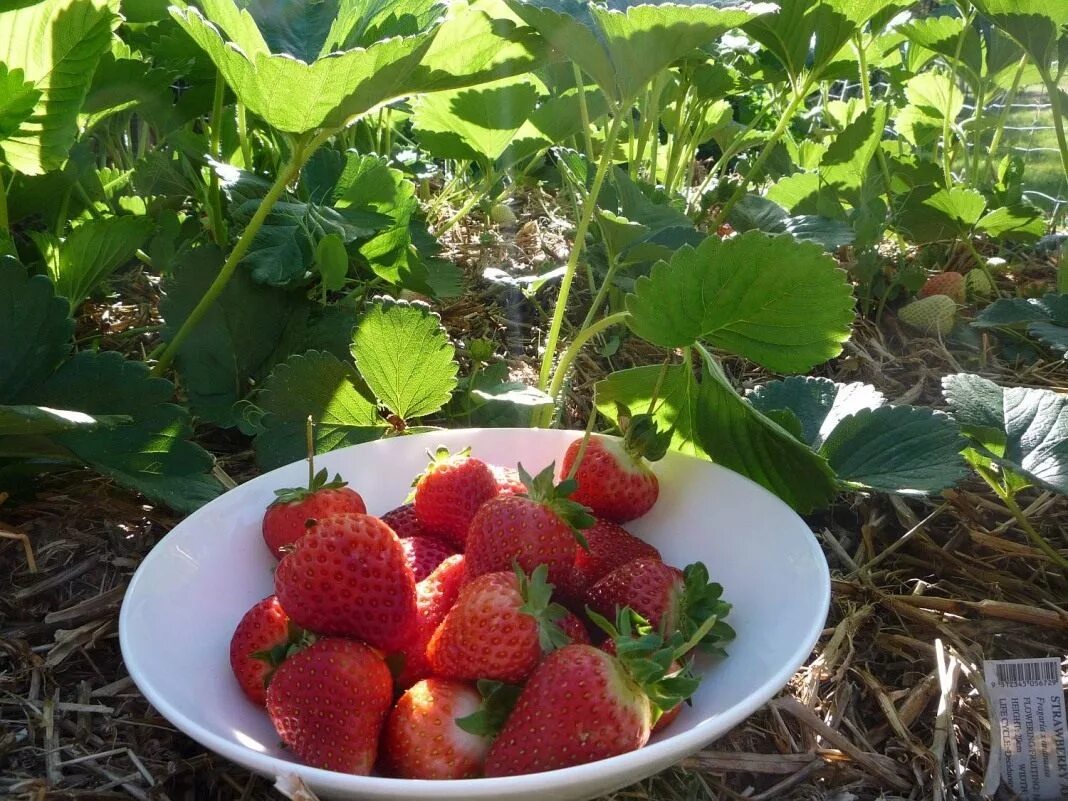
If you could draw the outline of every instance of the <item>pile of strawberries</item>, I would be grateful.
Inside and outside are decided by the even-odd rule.
[[[638,749],[672,720],[697,686],[688,655],[696,646],[715,652],[734,633],[722,620],[730,608],[700,562],[681,570],[664,563],[657,549],[627,532],[620,524],[644,514],[657,501],[658,481],[644,459],[661,457],[668,444],[648,418],[638,417],[624,441],[594,436],[573,441],[562,461],[562,481],[555,483],[555,464],[533,476],[439,448],[415,483],[411,502],[379,517],[367,514],[361,495],[324,471],[312,477],[307,488],[279,490],[262,523],[265,542],[278,559],[274,593],[246,612],[231,640],[230,665],[246,697],[265,708],[283,743],[305,764],[336,771],[427,780],[525,774],[590,762]]]

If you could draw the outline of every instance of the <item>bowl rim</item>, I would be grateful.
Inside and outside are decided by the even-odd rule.
[[[810,654],[824,627],[830,606],[831,586],[830,573],[824,552],[807,524],[802,524],[807,535],[805,544],[819,571],[819,595],[816,607],[821,610],[787,661],[759,689],[721,715],[710,717],[685,730],[631,752],[577,766],[516,776],[445,780],[425,780],[349,774],[313,767],[260,752],[214,733],[176,709],[142,673],[131,638],[128,598],[134,597],[153,560],[162,557],[168,539],[195,526],[197,519],[210,513],[211,506],[227,492],[185,517],[150,549],[133,575],[125,591],[119,617],[120,649],[128,674],[147,701],[175,727],[206,748],[243,767],[266,776],[297,775],[310,786],[348,793],[371,792],[384,796],[416,789],[428,792],[437,787],[450,798],[495,798],[532,790],[549,791],[601,780],[607,775],[632,771],[667,760],[666,765],[700,749],[754,713],[784,687]],[[463,431],[470,436],[484,432],[499,435],[515,432],[575,436],[585,432],[569,429],[511,428],[446,429],[409,435],[403,438],[431,438]],[[671,458],[692,459],[748,483],[761,494],[797,515],[781,498],[751,479],[718,463],[670,450]],[[293,462],[268,471],[238,486],[243,487],[269,482],[277,473],[292,468]],[[360,448],[387,447],[391,439],[381,439],[337,449],[328,454],[340,454]]]

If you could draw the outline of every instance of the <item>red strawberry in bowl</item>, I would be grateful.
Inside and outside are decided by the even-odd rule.
[[[582,530],[588,547],[576,547],[572,569],[563,577],[557,579],[557,597],[563,602],[581,609],[585,603],[588,590],[599,580],[616,568],[634,559],[642,557],[660,559],[659,550],[635,536],[619,525],[599,518],[592,527]]]
[[[268,508],[264,516],[262,527],[264,540],[276,558],[281,559],[297,540],[304,536],[310,525],[320,518],[343,513],[366,513],[366,507],[362,497],[337,475],[328,482],[325,468],[310,478],[308,487],[275,490],[276,498]]]
[[[666,638],[677,632],[688,638],[710,618],[717,621],[704,637],[703,649],[714,652],[721,652],[716,643],[732,639],[735,633],[722,619],[730,612],[730,605],[721,600],[723,586],[710,582],[706,567],[700,561],[680,570],[655,558],[642,557],[631,561],[606,575],[591,588],[586,596],[592,611],[613,620],[621,609],[629,608],[645,619]]]
[[[305,633],[291,622],[275,596],[271,595],[261,600],[245,613],[235,630],[230,643],[230,662],[232,670],[244,694],[255,704],[263,707],[266,702],[266,688],[275,671],[287,657],[309,641]]]
[[[535,667],[544,653],[569,641],[556,623],[568,613],[563,607],[549,602],[553,586],[546,582],[546,567],[541,565],[528,577],[520,570],[484,574],[464,586],[455,603],[429,641],[426,652],[433,674],[460,679],[488,678],[508,682],[521,682]]]
[[[467,581],[487,573],[510,570],[515,563],[524,571],[532,571],[540,565],[546,565],[551,582],[565,575],[573,564],[576,542],[583,543],[580,531],[595,522],[586,509],[569,498],[574,488],[574,481],[566,480],[557,485],[553,484],[554,464],[548,467],[532,479],[520,465],[519,473],[527,489],[526,495],[499,495],[484,503],[472,520],[467,537]]]
[[[397,687],[406,688],[432,673],[427,655],[427,645],[439,625],[454,605],[462,587],[464,575],[464,555],[458,554],[447,558],[428,576],[416,585],[418,619],[416,626],[416,632],[408,646],[396,654],[403,659],[396,677]]]
[[[432,534],[421,524],[415,512],[413,504],[408,503],[391,510],[380,516],[380,519],[392,528],[399,538],[428,537]]]
[[[470,456],[470,448],[453,455],[445,448],[439,448],[431,456],[431,461],[426,471],[418,477],[414,485],[414,509],[419,522],[429,531],[439,535],[457,548],[464,549],[470,522],[483,503],[498,494],[497,482],[491,470],[484,462]]]
[[[527,490],[516,469],[498,465],[490,464],[489,466],[494,475],[497,482],[499,494],[506,495],[526,494]]]
[[[410,687],[397,702],[386,724],[382,742],[382,759],[388,773],[401,778],[435,780],[473,778],[481,775],[484,761],[489,749],[493,730],[490,719],[496,714],[490,705],[496,688],[509,686],[493,682],[479,683],[493,687],[486,699],[469,683],[444,678],[427,678]]]
[[[385,649],[404,648],[415,634],[417,615],[414,577],[406,562],[404,551],[394,532],[378,518],[362,514],[344,514],[320,519],[281,561],[275,573],[275,589],[280,602],[293,621],[314,633],[358,638],[375,647]]]
[[[389,670],[380,655],[366,645],[348,639],[324,638],[286,660],[276,673],[267,691],[267,710],[283,742],[306,764],[323,769],[361,775],[369,774],[376,761],[380,734],[392,705],[393,687]]]
[[[671,432],[659,432],[650,415],[638,415],[632,418],[621,416],[620,423],[626,430],[623,440],[597,435],[574,440],[566,450],[562,465],[562,475],[573,477],[578,484],[572,499],[589,507],[596,516],[615,522],[623,523],[640,517],[650,510],[659,496],[659,481],[646,462],[663,458],[670,443]]]
[[[455,553],[454,549],[441,540],[431,538],[423,536],[401,537],[399,541],[404,551],[406,561],[413,574],[415,582],[420,582],[428,576],[446,559]]]

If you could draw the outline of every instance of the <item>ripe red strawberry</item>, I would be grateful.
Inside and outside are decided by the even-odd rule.
[[[653,723],[653,709],[648,696],[616,657],[590,645],[572,644],[551,653],[534,670],[520,694],[515,707],[495,741],[486,760],[485,773],[488,777],[528,774],[588,763],[638,749],[648,741]]]
[[[678,631],[687,639],[710,618],[717,621],[705,637],[703,646],[714,651],[716,642],[733,638],[734,631],[722,620],[730,612],[730,605],[721,600],[722,585],[709,582],[707,570],[701,562],[691,564],[683,572],[655,558],[643,557],[628,562],[599,580],[588,592],[587,600],[591,609],[609,619],[615,619],[620,609],[628,607],[644,618],[666,638]]]
[[[297,624],[318,634],[348,636],[360,639],[377,648],[396,649],[404,647],[414,634],[417,620],[415,582],[399,540],[390,528],[376,517],[362,514],[347,514],[321,518],[282,560],[275,573],[275,590],[281,605]]]
[[[303,632],[291,623],[276,596],[272,595],[258,602],[245,613],[235,630],[230,643],[230,662],[232,670],[243,692],[255,705],[264,706],[266,702],[266,688],[276,669],[303,641]]]
[[[672,667],[716,624],[711,617],[687,641],[680,632],[666,639],[655,633],[648,623],[627,610],[620,612],[617,627],[594,613],[591,617],[615,642],[616,654],[585,644],[571,644],[549,654],[536,668],[521,691],[514,708],[492,746],[485,765],[486,777],[542,772],[587,763],[632,751],[645,745],[662,710],[670,709],[694,693],[700,680]]]
[[[392,528],[399,538],[422,537],[432,536],[419,521],[414,509],[414,505],[409,503],[396,508],[382,515],[380,519]]]
[[[945,295],[951,298],[958,304],[964,304],[966,297],[966,287],[964,274],[953,271],[947,271],[930,277],[919,290],[918,296],[922,298],[934,295]]]
[[[637,558],[646,558],[661,559],[659,551],[653,546],[637,537],[618,524],[605,520],[597,520],[593,526],[583,531],[587,541],[588,549],[578,548],[575,555],[575,567],[587,582],[591,585],[615,569]]]
[[[286,660],[276,673],[267,691],[267,708],[271,719],[282,740],[302,761],[311,766],[341,772],[362,775],[369,774],[376,760],[380,734],[392,704],[393,688],[390,673],[382,658],[368,646],[351,640],[324,638]]]
[[[431,538],[423,536],[402,537],[399,541],[404,551],[406,561],[413,574],[415,582],[420,582],[432,573],[435,568],[447,558],[455,553],[454,549],[441,540]]]
[[[681,701],[663,712],[656,721],[652,729],[652,734],[656,734],[669,726],[678,717],[682,710],[683,702]],[[599,647],[603,650],[613,655],[617,655],[616,639],[609,638],[602,643]],[[672,674],[681,673],[687,667],[678,661],[672,661],[670,669]]]
[[[458,548],[464,549],[470,522],[481,505],[498,494],[497,482],[488,466],[483,462],[470,456],[469,448],[452,456],[446,448],[438,448],[425,472],[415,481],[414,508],[421,525],[437,534]]]
[[[572,499],[589,507],[595,515],[620,524],[642,516],[652,508],[659,496],[659,482],[645,460],[655,461],[663,457],[670,442],[670,432],[660,433],[650,415],[638,415],[633,418],[621,417],[620,423],[626,430],[623,440],[596,435],[590,436],[583,451],[583,439],[572,441],[565,454],[562,467],[562,475],[569,476],[573,474],[578,485]],[[578,467],[572,470],[577,461]]]
[[[517,470],[510,468],[491,464],[489,466],[497,482],[499,495],[525,495],[528,491],[521,479]]]
[[[571,643],[579,643],[590,644],[590,637],[586,626],[578,616],[572,612],[568,612],[564,617],[559,620],[558,625]]]
[[[427,678],[413,685],[399,699],[390,715],[383,733],[383,763],[390,774],[401,778],[435,780],[471,778],[479,776],[490,744],[489,738],[464,730],[456,720],[478,714],[483,700],[476,688],[467,683],[449,679]]]
[[[546,583],[546,568],[540,565],[529,578],[520,571],[487,573],[464,585],[455,603],[429,641],[426,653],[434,673],[441,676],[462,679],[495,679],[507,682],[520,682],[533,670],[544,652],[567,643],[567,638],[555,623],[567,613],[561,606],[549,602],[552,586]]]
[[[276,490],[276,499],[268,508],[262,521],[262,531],[265,542],[277,559],[281,559],[294,543],[305,534],[309,526],[319,519],[333,514],[352,513],[366,513],[366,508],[362,497],[337,476],[331,481],[327,481],[326,469],[311,477],[307,488],[292,488]]]
[[[470,526],[465,554],[467,558],[467,582],[483,574],[509,570],[515,563],[527,573],[540,565],[547,565],[550,581],[565,574],[573,563],[578,531],[595,522],[586,509],[567,498],[574,486],[573,482],[565,481],[558,486],[553,483],[554,465],[550,465],[533,480],[520,465],[519,472],[528,489],[527,495],[499,495],[486,502],[477,512]]]
[[[410,644],[400,654],[403,658],[403,664],[396,679],[397,687],[406,688],[431,674],[430,664],[426,654],[429,641],[454,604],[460,592],[464,577],[464,555],[458,554],[447,558],[425,579],[416,585],[418,617],[416,632]]]

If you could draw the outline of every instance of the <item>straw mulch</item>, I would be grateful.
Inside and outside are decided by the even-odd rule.
[[[1068,582],[1020,532],[1006,509],[977,483],[925,500],[843,495],[833,508],[808,519],[832,566],[834,593],[828,623],[809,661],[777,698],[721,740],[672,769],[615,795],[612,799],[751,799],[861,801],[865,799],[978,799],[996,787],[982,673],[983,659],[1068,655]],[[206,751],[178,732],[140,696],[123,667],[117,640],[117,618],[125,587],[140,560],[179,519],[90,473],[44,478],[32,502],[0,505],[0,528],[29,538],[35,571],[19,539],[0,539],[0,799],[280,799],[271,784]],[[1001,382],[1065,390],[1063,363],[1039,363],[1016,370],[989,353],[951,351],[939,340],[911,338],[887,314],[879,327],[862,321],[845,353],[825,371],[835,379],[872,381],[893,401],[940,405],[939,377],[966,368]],[[511,356],[520,358],[544,319],[520,294],[481,285],[481,294],[451,304],[442,316],[457,336],[491,334]],[[1020,499],[1031,522],[1068,555],[1068,500],[1033,490]],[[583,356],[571,381],[569,405],[579,421],[589,407],[589,387],[607,368],[600,357]],[[247,445],[215,434],[208,445],[221,455],[221,468],[240,482],[256,474]],[[535,247],[557,247],[550,216]],[[615,363],[641,361],[640,347],[627,345]],[[730,365],[743,385],[761,377]],[[456,250],[486,245],[460,236]],[[473,267],[502,262],[480,256]],[[531,369],[518,359],[517,372]]]

